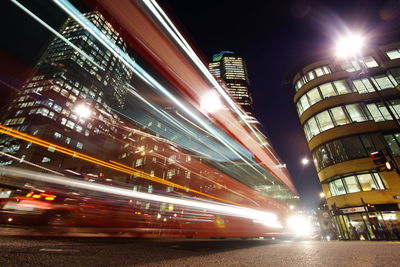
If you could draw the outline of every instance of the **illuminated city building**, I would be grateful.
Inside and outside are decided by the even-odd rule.
[[[117,140],[117,127],[118,118],[113,110],[123,108],[127,89],[126,84],[130,81],[132,74],[125,66],[85,29],[76,22],[69,18],[62,26],[59,32],[69,43],[59,37],[55,37],[45,51],[18,95],[12,100],[2,117],[1,124],[57,144],[86,153],[106,158],[118,151],[120,144]],[[33,163],[51,165],[55,167],[70,167],[74,165],[74,169],[87,173],[100,171],[95,164],[77,166],[77,160],[72,157],[56,153],[52,147],[45,148],[10,137],[3,135],[0,139],[1,151],[20,159],[3,156],[0,161],[0,165],[22,164],[26,161]],[[126,45],[117,31],[97,12],[91,12],[84,15],[90,21],[117,46],[126,51]]]
[[[213,55],[212,61],[209,65],[209,70],[212,75],[219,80],[223,80],[228,88],[229,93],[234,100],[239,104],[248,115],[251,115],[253,110],[253,103],[251,95],[249,91],[249,82],[246,65],[242,57],[237,55],[233,52],[229,51],[222,51],[218,54]]]
[[[287,85],[291,92],[299,117],[328,206],[334,220],[339,236],[343,239],[385,239],[396,238],[394,234],[396,228],[400,227],[400,179],[398,171],[400,151],[400,96],[399,92],[400,72],[400,42],[366,48],[361,58],[348,60],[317,57],[315,61],[297,70]]]

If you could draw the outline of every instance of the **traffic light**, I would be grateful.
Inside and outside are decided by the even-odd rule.
[[[377,170],[380,171],[391,171],[395,169],[397,169],[396,165],[391,159],[390,155],[387,155],[386,151],[380,150],[378,151],[372,152],[370,155],[370,157],[373,161],[377,167]]]
[[[378,151],[370,153],[370,157],[377,166],[381,165],[385,165],[386,161],[387,161],[385,156],[382,150],[381,150],[379,151]]]

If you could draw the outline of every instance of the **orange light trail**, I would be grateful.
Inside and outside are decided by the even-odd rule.
[[[23,140],[30,142],[43,147],[48,147],[50,146],[56,151],[90,162],[118,171],[125,173],[130,174],[162,184],[186,190],[191,192],[197,194],[216,200],[235,205],[242,206],[240,204],[233,202],[204,193],[181,185],[172,182],[166,181],[163,179],[155,176],[151,176],[148,174],[120,163],[114,161],[110,161],[111,163],[83,154],[78,152],[55,144],[27,134],[21,132],[5,126],[0,124],[0,133],[2,133]]]

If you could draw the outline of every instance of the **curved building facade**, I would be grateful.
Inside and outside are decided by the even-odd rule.
[[[372,240],[387,239],[400,239],[400,178],[398,171],[400,152],[400,84],[400,42],[365,49],[361,57],[352,60],[326,59],[316,61],[297,70],[290,85],[293,99],[323,191],[341,239],[368,239]],[[383,158],[373,160],[370,154],[375,152]]]

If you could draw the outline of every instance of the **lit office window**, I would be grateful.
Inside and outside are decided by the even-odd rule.
[[[378,64],[372,56],[367,56],[369,57],[366,57],[363,59],[364,63],[368,68],[372,68],[380,66]]]
[[[336,89],[338,95],[346,94],[351,93],[351,89],[348,84],[345,80],[340,80],[333,82],[333,83]]]
[[[316,117],[318,121],[320,127],[320,131],[322,132],[334,127],[333,121],[332,120],[330,116],[328,111],[324,111],[316,115]]]
[[[321,96],[319,92],[318,88],[313,88],[315,89],[310,90],[307,94],[309,100],[310,106],[313,105],[318,102],[322,100]]]
[[[343,180],[346,186],[346,188],[348,193],[359,192],[361,191],[360,187],[355,176],[350,176],[343,179]]]
[[[396,49],[388,51],[385,52],[386,54],[389,58],[390,59],[392,60],[400,58],[400,53],[399,49]]]
[[[373,176],[369,173],[365,174],[357,175],[359,182],[363,191],[367,191],[379,189],[379,187],[375,182]]]
[[[367,116],[363,110],[362,106],[359,104],[349,104],[351,105],[346,105],[345,107],[353,123],[354,122],[361,122],[366,121],[368,120]]]
[[[343,183],[341,179],[339,179],[330,183],[331,190],[332,188],[333,190],[332,195],[336,196],[337,195],[347,194]]]
[[[341,65],[342,69],[348,72],[352,72],[361,70],[363,68],[371,68],[378,67],[379,65],[372,56],[368,56],[358,60],[348,61],[343,62]]]
[[[312,137],[320,133],[317,123],[314,117],[313,117],[307,121],[307,122],[309,129],[310,133],[310,137]]]
[[[364,79],[358,80],[353,80],[352,82],[354,86],[358,93],[370,93],[375,91],[373,87],[373,86],[369,80],[370,79],[365,78]]]
[[[398,100],[394,100],[390,101],[390,105],[389,106],[393,114],[395,115],[396,119],[399,119],[400,117],[400,99],[396,99]]]
[[[394,84],[391,82],[396,80],[392,79],[388,79],[390,78],[386,75],[385,74],[377,76],[376,76],[372,78],[372,79],[374,83],[378,89],[378,90],[382,90],[387,89],[394,88],[397,84],[398,83]]]
[[[327,83],[325,84],[319,86],[319,87],[324,98],[329,98],[327,97],[335,96],[336,94],[336,93],[332,84],[333,83]]]
[[[331,113],[335,122],[336,126],[344,125],[350,123],[350,122],[345,113],[343,109],[344,108],[340,106],[331,109]]]
[[[347,176],[334,180],[329,183],[329,186],[332,196],[334,196],[363,191],[380,190],[384,190],[385,188],[381,179],[378,173],[374,172],[370,173],[351,175]]]
[[[135,167],[139,167],[139,166],[143,165],[143,158],[140,158],[136,159],[135,163]]]
[[[43,157],[41,162],[44,163],[52,161],[51,160],[51,159],[47,157]]]
[[[303,95],[300,99],[300,102],[302,106],[303,110],[305,110],[309,108],[310,106],[309,102],[307,98],[307,95]]]

